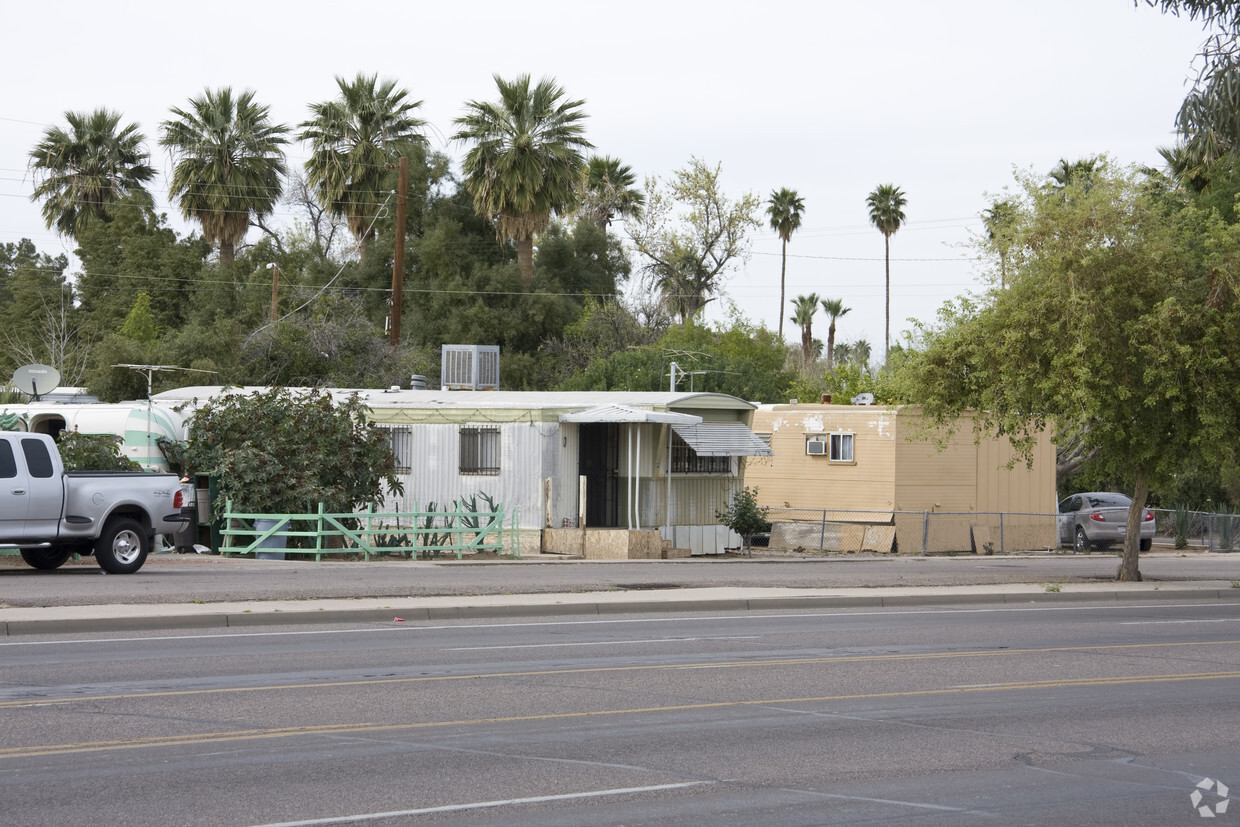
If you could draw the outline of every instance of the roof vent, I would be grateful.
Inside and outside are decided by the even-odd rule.
[[[441,368],[441,387],[445,390],[499,390],[499,346],[457,345],[444,345],[442,349]]]

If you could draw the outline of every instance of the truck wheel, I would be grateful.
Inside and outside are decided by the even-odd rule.
[[[139,522],[128,517],[111,521],[106,525],[95,545],[95,556],[98,563],[104,571],[114,574],[132,574],[141,568],[148,554],[151,540]]]
[[[72,550],[62,546],[56,546],[48,549],[24,549],[20,552],[23,559],[29,566],[42,570],[54,570],[64,564],[72,554]]]

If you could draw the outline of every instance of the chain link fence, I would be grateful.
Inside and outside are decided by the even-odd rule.
[[[1059,549],[1058,514],[995,512],[886,512],[815,509],[768,508],[767,519],[772,523],[768,544],[771,549],[831,552],[870,552],[920,554],[969,553],[987,554]],[[1240,551],[1240,514],[1154,509],[1156,524],[1155,547],[1178,548],[1217,552]]]

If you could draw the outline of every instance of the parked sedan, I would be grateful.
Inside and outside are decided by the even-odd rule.
[[[1059,540],[1062,545],[1072,545],[1077,552],[1087,552],[1092,548],[1102,549],[1124,542],[1128,512],[1133,500],[1123,494],[1107,492],[1090,492],[1073,495],[1060,502],[1058,521]],[[1143,551],[1150,550],[1155,530],[1155,518],[1152,510],[1144,509],[1139,537],[1139,548]]]

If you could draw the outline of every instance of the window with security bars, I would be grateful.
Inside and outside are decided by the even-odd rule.
[[[394,457],[396,466],[395,471],[399,474],[409,474],[412,469],[412,426],[402,426],[380,425],[378,427],[388,435],[390,447]]]
[[[675,474],[726,474],[731,472],[731,458],[726,456],[700,456],[677,434],[673,432],[672,437],[671,464],[671,471]]]
[[[493,427],[461,427],[460,432],[460,450],[459,473],[464,474],[488,474],[497,475],[500,471],[500,429]]]

